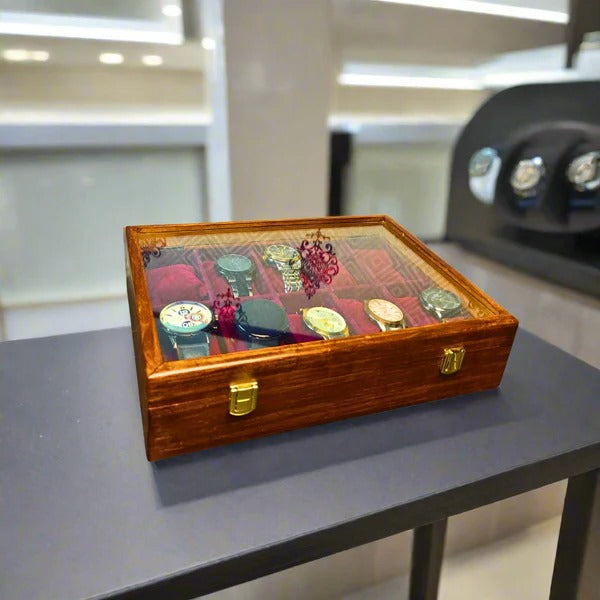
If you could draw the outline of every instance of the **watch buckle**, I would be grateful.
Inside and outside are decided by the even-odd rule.
[[[230,384],[230,393],[229,398],[230,402],[229,407],[229,413],[233,416],[243,416],[253,412],[257,405],[258,391],[258,385],[257,381],[251,381],[251,382],[236,384]]]

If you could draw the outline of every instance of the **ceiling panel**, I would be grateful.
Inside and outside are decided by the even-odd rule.
[[[560,24],[420,7],[363,0],[332,0],[334,19],[334,43],[340,61],[405,63],[414,64],[438,64],[458,66],[473,66],[485,61],[500,53],[544,46],[563,42],[565,38],[565,26]]]

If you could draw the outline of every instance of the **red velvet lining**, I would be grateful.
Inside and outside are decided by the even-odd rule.
[[[345,299],[339,298],[337,302],[339,308],[339,312],[343,315],[348,323],[349,319],[350,315],[353,326],[350,333],[354,334],[367,333],[374,333],[380,330],[379,326],[370,319],[367,315],[364,308],[364,301],[356,299]]]
[[[298,314],[288,314],[288,318],[290,323],[290,333],[288,337],[288,343],[299,343],[309,341],[313,341],[322,339],[319,335],[307,328],[303,321],[302,315]]]
[[[146,274],[150,297],[154,314],[158,315],[164,306],[173,302],[184,300],[188,300],[200,302],[208,298],[207,290],[191,265],[176,264],[147,270]]]
[[[377,333],[381,329],[366,315],[363,301],[372,298],[385,298],[397,304],[403,311],[409,327],[438,323],[437,319],[426,313],[419,304],[418,295],[422,290],[436,284],[415,265],[404,260],[382,240],[368,236],[334,241],[334,246],[338,259],[339,271],[330,286],[322,286],[310,300],[303,291],[285,293],[281,273],[263,261],[262,254],[265,246],[272,242],[261,240],[261,244],[232,245],[226,247],[164,248],[159,258],[152,257],[146,271],[147,280],[154,312],[158,313],[167,303],[185,299],[204,302],[211,307],[218,294],[226,294],[228,286],[226,280],[215,271],[215,261],[220,256],[231,253],[243,254],[252,260],[256,268],[253,280],[254,297],[268,298],[285,308],[290,325],[290,332],[281,343],[297,343],[322,339],[305,325],[299,312],[301,308],[323,305],[340,312],[345,318],[351,334]],[[220,323],[216,332],[210,335],[210,355],[247,349],[246,341],[239,339],[233,325]],[[165,360],[175,359],[175,352],[164,347]]]

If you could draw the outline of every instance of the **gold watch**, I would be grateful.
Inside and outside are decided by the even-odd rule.
[[[325,339],[329,339],[349,336],[349,330],[346,322],[343,316],[334,310],[323,306],[318,306],[300,310],[303,320],[307,327]]]
[[[263,260],[268,264],[276,268],[282,276],[285,293],[294,292],[302,290],[302,281],[300,276],[301,262],[301,257],[298,251],[294,248],[288,245],[282,244],[273,244],[266,248],[263,255]]]
[[[366,313],[370,319],[377,323],[382,331],[387,331],[403,329],[407,326],[403,312],[398,306],[391,302],[380,298],[373,298],[364,302],[364,308]]]

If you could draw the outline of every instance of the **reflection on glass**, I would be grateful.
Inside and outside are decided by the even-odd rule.
[[[102,2],[92,0],[5,0],[0,0],[0,33],[12,35],[45,36],[52,37],[177,44],[183,43],[182,11],[181,0],[170,0],[162,2],[155,0],[119,0],[119,2]]]
[[[141,248],[150,299],[164,359],[169,360],[226,353],[366,334],[373,334],[487,315],[480,306],[475,307],[470,297],[381,226],[335,227],[317,231],[293,230],[154,237],[147,235],[141,236]],[[184,357],[181,346],[189,347]],[[195,313],[203,318],[194,320]]]

